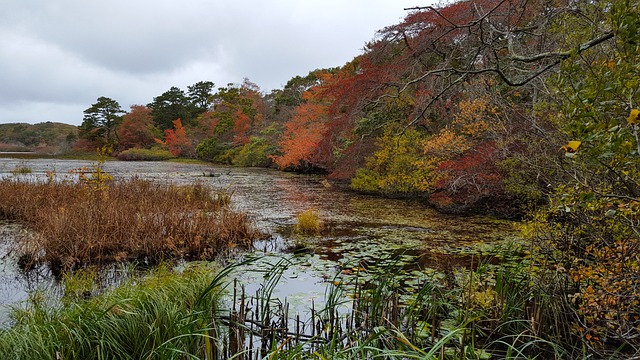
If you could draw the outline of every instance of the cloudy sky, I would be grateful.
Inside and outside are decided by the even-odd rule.
[[[400,21],[407,13],[403,8],[426,4],[423,0],[121,0],[0,0],[2,4],[0,15],[0,123],[21,122],[35,123],[49,121],[80,125],[84,111],[102,95],[115,99],[127,111],[132,104],[147,104],[174,85],[186,90],[187,86],[202,80],[213,81],[217,87],[249,79],[266,91],[281,87],[293,76],[306,74],[313,69],[342,65],[360,53],[366,42],[373,39],[377,30]]]

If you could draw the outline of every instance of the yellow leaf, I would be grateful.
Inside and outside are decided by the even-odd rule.
[[[639,119],[640,111],[639,109],[632,109],[627,120],[630,125],[634,125],[640,123]]]
[[[573,153],[577,151],[581,144],[581,141],[569,141],[567,144],[567,145],[562,146],[562,149],[569,153]]]

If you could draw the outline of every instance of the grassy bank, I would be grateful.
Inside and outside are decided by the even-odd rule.
[[[77,153],[52,154],[33,152],[12,152],[4,153],[0,152],[0,158],[14,158],[27,160],[36,159],[50,159],[73,160],[86,160],[91,161],[110,160],[104,158],[104,156],[97,155],[95,152]]]
[[[189,267],[181,273],[173,272],[164,267],[158,268],[145,278],[130,281],[121,287],[87,300],[74,296],[74,289],[68,288],[61,304],[56,306],[48,305],[43,296],[33,295],[24,308],[14,310],[12,315],[15,322],[12,328],[0,331],[0,354],[3,359],[185,359],[189,353],[194,358],[211,358],[211,336],[217,307],[218,293],[212,290],[213,270],[204,266]]]
[[[59,182],[52,178],[48,183],[19,181],[7,178],[0,181],[0,218],[20,222],[32,231],[18,239],[18,250],[25,265],[45,262],[56,268],[73,268],[79,265],[117,261],[138,260],[154,263],[166,258],[211,259],[222,252],[237,247],[248,247],[259,234],[254,228],[246,215],[229,209],[229,195],[222,193],[215,193],[202,184],[184,186],[166,185],[134,178],[127,180],[111,180],[109,175],[96,168],[92,174],[82,175],[79,182]]]
[[[309,304],[303,317],[289,312],[290,306],[285,300],[271,297],[277,284],[282,281],[286,260],[274,265],[250,263],[255,275],[264,274],[263,285],[254,295],[245,294],[242,287],[229,288],[227,294],[234,298],[232,309],[220,305],[221,288],[233,282],[233,272],[247,272],[246,268],[235,264],[217,272],[203,265],[188,267],[185,271],[177,272],[161,267],[145,278],[129,282],[114,290],[86,299],[76,275],[67,277],[65,295],[60,305],[47,305],[43,298],[33,295],[24,309],[14,310],[15,326],[0,332],[0,354],[9,359],[304,359],[532,359],[574,358],[581,355],[578,344],[571,344],[571,339],[554,338],[554,318],[547,317],[554,308],[531,284],[526,264],[495,267],[481,265],[474,273],[460,268],[444,277],[424,280],[417,292],[409,290],[390,272],[381,274],[368,281],[336,281],[329,284],[324,300]]]

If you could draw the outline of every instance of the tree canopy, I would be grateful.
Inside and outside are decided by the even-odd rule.
[[[84,110],[84,116],[82,125],[80,127],[80,136],[90,140],[104,143],[101,145],[113,145],[116,141],[116,128],[120,119],[120,114],[124,113],[117,101],[107,97],[102,96],[97,99],[96,103],[92,104],[88,109]]]

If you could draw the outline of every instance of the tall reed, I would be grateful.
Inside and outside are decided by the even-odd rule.
[[[152,263],[168,258],[211,259],[222,252],[238,247],[247,247],[261,234],[253,228],[250,219],[244,214],[230,210],[228,195],[214,192],[202,184],[181,186],[160,184],[136,178],[125,180],[114,180],[99,186],[82,182],[54,182],[44,183],[32,181],[0,180],[0,218],[21,222],[33,231],[31,235],[19,238],[19,251],[28,262],[47,262],[55,267],[70,268],[83,264],[130,260],[141,260]]]
[[[459,268],[442,278],[427,279],[416,293],[404,285],[391,268],[376,276],[344,282],[336,280],[329,285],[322,308],[312,308],[303,321],[299,315],[289,315],[287,303],[272,302],[270,290],[274,285],[269,282],[264,293],[256,293],[256,301],[242,297],[242,302],[252,306],[238,305],[244,312],[238,317],[229,318],[227,333],[238,333],[232,329],[244,328],[250,339],[244,341],[244,352],[239,351],[226,353],[228,357],[251,359],[247,354],[261,354],[257,358],[280,359],[376,359],[479,359],[500,358],[511,359],[564,358],[570,353],[565,348],[570,345],[544,332],[553,325],[543,323],[542,309],[532,310],[536,288],[529,278],[526,262],[496,266],[482,263],[474,270]],[[252,342],[269,345],[260,349],[250,347],[252,336],[257,338]]]
[[[518,267],[507,270],[513,281],[502,280],[500,285],[491,280],[484,269],[475,272],[461,271],[456,276],[457,286],[448,287],[448,280],[426,279],[423,287],[408,300],[399,300],[399,295],[409,294],[388,272],[367,281],[348,285],[338,281],[328,286],[323,308],[312,307],[306,319],[290,313],[288,302],[273,297],[275,288],[288,264],[283,260],[270,267],[253,264],[265,277],[265,282],[253,297],[234,287],[231,309],[223,311],[220,302],[222,291],[231,283],[235,271],[244,271],[251,260],[225,267],[215,274],[205,267],[193,267],[177,274],[161,268],[152,276],[128,284],[111,292],[86,300],[81,296],[72,296],[60,306],[47,305],[42,297],[33,296],[27,308],[14,311],[15,327],[0,332],[0,352],[6,359],[112,359],[308,359],[510,359],[567,358],[571,354],[543,333],[535,333],[527,312],[529,288],[523,289],[518,279],[523,275]],[[487,286],[496,288],[491,301],[481,298]],[[502,318],[503,311],[514,318]]]

